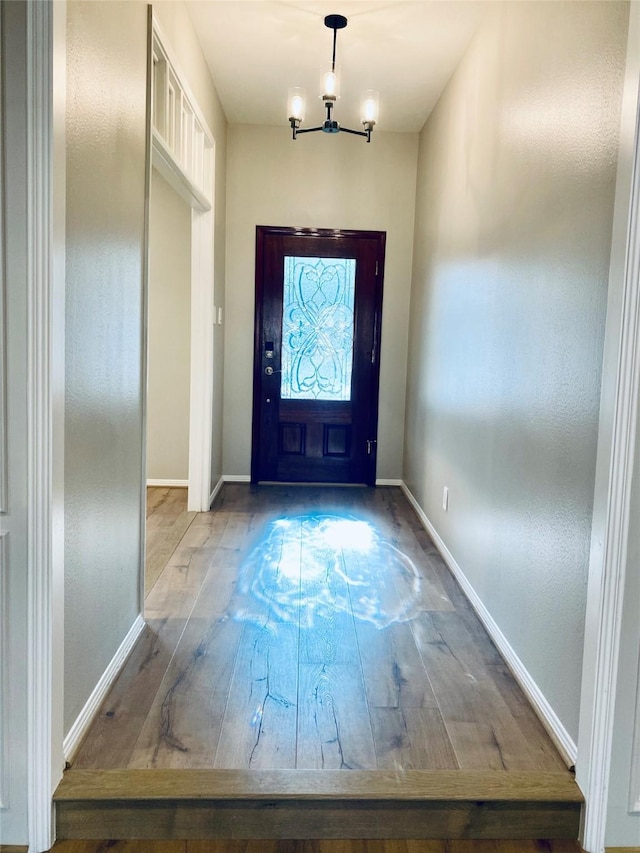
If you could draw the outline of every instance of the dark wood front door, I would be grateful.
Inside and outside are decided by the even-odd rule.
[[[318,482],[375,485],[380,341],[385,232],[370,232],[258,227],[256,245],[256,299],[252,460],[252,482]]]

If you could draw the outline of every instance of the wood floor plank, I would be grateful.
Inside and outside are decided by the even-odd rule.
[[[299,649],[299,587],[301,528],[299,522],[292,526],[271,528],[269,539],[256,546],[248,561],[239,592],[250,600],[251,613],[245,609],[244,621],[215,759],[216,768],[278,768],[295,766],[295,755],[298,677],[297,664]],[[233,526],[234,535],[241,535],[241,530]],[[290,594],[293,589],[293,605],[289,607]]]
[[[170,526],[161,528],[147,538],[147,543],[145,563],[145,592],[148,593],[153,587],[195,517],[196,513],[183,511]]]
[[[505,664],[502,662],[496,665],[488,667],[493,681],[496,685],[511,714],[522,732],[528,744],[529,748],[545,758],[541,762],[541,767],[551,770],[564,768],[568,766],[551,741],[549,735],[536,715],[521,689],[518,685]]]
[[[420,840],[356,839],[342,840],[320,839],[311,840],[237,839],[219,840],[206,840],[168,841],[164,840],[94,841],[57,841],[51,853],[139,853],[582,853],[578,842],[567,840],[537,840],[503,841],[464,840],[434,841]],[[12,848],[2,847],[2,853],[13,853]],[[612,847],[607,853],[615,853]],[[623,848],[616,848],[621,853]]]
[[[436,691],[449,736],[461,767],[467,769],[486,767],[513,770],[527,769],[554,770],[557,766],[557,755],[542,748],[539,741],[528,739],[513,716],[493,678],[493,671],[485,662],[499,660],[493,647],[488,648],[468,631],[457,613],[428,613],[415,622],[414,629],[417,633],[428,624],[427,641],[420,649]]]
[[[141,729],[144,725],[185,623],[186,619],[167,619],[145,627],[131,654],[95,718],[73,761],[73,767],[81,769],[102,768],[106,769],[127,767]]]
[[[230,608],[235,586],[236,566],[224,568],[214,562],[196,604],[147,717],[128,764],[132,768],[171,767],[213,767],[233,669],[243,626],[232,618]]]
[[[220,735],[215,761],[216,768],[279,768],[295,766],[295,738],[297,707],[297,668],[290,663],[297,658],[298,627],[289,623],[274,623],[268,619],[258,625],[245,622]]]
[[[147,518],[152,517],[157,508],[164,503],[171,492],[170,487],[147,487],[146,496],[146,510]],[[184,493],[185,490],[180,490],[180,494]],[[185,498],[185,504],[184,508],[186,509],[186,495]]]
[[[400,772],[410,769],[457,770],[458,763],[441,716],[437,709],[414,708],[370,708],[378,769],[395,769]]]
[[[422,659],[419,653],[408,622],[395,622],[381,629],[369,622],[357,621],[356,630],[368,701],[371,707],[388,708],[406,708],[411,707],[438,708],[437,700]]]
[[[57,841],[52,849],[53,853],[187,853],[187,840],[150,840],[146,839],[122,840],[109,839],[104,841],[82,840],[69,840]]]
[[[395,570],[388,575],[394,579],[398,593],[406,603],[406,607],[411,611],[415,610],[444,611],[453,610],[454,606],[446,592],[439,578],[435,573],[423,571],[424,550],[414,533],[409,521],[414,514],[404,498],[401,503],[396,498],[388,494],[375,502],[375,512],[369,511],[368,518],[379,533],[386,550],[388,560]],[[395,491],[390,489],[375,490],[388,493]]]
[[[439,707],[446,723],[451,720],[474,722],[483,720],[486,713],[486,704],[479,680],[460,663],[434,627],[429,614],[424,613],[410,623],[416,640],[416,644],[422,658],[438,701]]]
[[[275,799],[312,800],[340,799],[370,801],[458,801],[476,798],[483,801],[518,802],[536,801],[582,804],[583,797],[572,774],[567,771],[534,773],[526,772],[444,770],[440,771],[407,771],[400,774],[395,771],[378,770],[349,772],[328,770],[322,772],[295,770],[71,770],[66,772],[54,795],[54,802],[167,799],[171,800],[263,800],[268,802]]]
[[[145,599],[145,617],[149,622],[171,620],[181,618],[188,618],[209,570],[213,554],[207,549],[192,546],[184,543],[174,553],[167,566]]]
[[[359,663],[347,664],[301,664],[298,701],[297,754],[296,766],[301,769],[338,770],[356,770],[376,767],[376,758],[369,714]]]
[[[359,664],[359,655],[348,578],[348,569],[339,542],[332,544],[332,527],[335,523],[329,515],[315,518],[304,518],[301,523],[300,576],[300,664]]]
[[[502,660],[497,650],[475,616],[466,610],[461,613],[457,610],[453,612],[432,612],[430,618],[434,627],[442,639],[450,648],[454,648],[456,655],[463,665],[470,671],[481,671],[488,672],[487,667],[499,664]],[[474,625],[475,629],[469,626]]]

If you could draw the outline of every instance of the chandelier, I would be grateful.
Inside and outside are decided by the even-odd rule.
[[[365,137],[368,143],[371,141],[371,134],[378,118],[378,93],[370,89],[363,93],[361,105],[361,119],[364,130],[354,130],[341,126],[333,117],[333,110],[339,94],[339,80],[336,68],[336,52],[337,30],[347,27],[347,18],[338,14],[330,14],[323,19],[326,27],[333,30],[333,48],[331,64],[322,75],[322,98],[326,114],[324,122],[319,126],[301,129],[305,113],[305,93],[301,88],[295,87],[288,90],[288,118],[292,131],[292,139],[296,139],[298,134],[320,131],[334,135],[340,131],[354,135]]]

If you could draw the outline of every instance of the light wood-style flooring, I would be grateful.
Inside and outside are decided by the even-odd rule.
[[[174,769],[467,771],[567,773],[564,763],[398,487],[351,488],[226,485],[212,513],[186,513],[186,490],[149,489],[146,628],[73,762],[73,769]]]

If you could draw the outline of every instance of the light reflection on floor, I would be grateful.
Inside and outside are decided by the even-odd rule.
[[[380,628],[414,618],[420,610],[421,576],[412,560],[381,535],[369,522],[348,516],[326,515],[304,515],[280,518],[270,523],[263,539],[254,549],[240,571],[238,588],[243,604],[235,615],[238,619],[263,621],[266,610],[279,621],[298,622],[304,628],[312,628],[319,618],[330,618],[338,612],[352,613],[356,619],[369,622]]]

